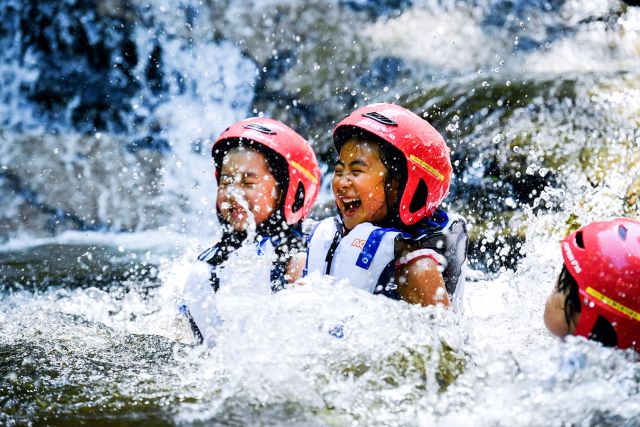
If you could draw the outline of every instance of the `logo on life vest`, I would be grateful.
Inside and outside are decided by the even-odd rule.
[[[356,247],[360,249],[363,249],[366,242],[365,240],[359,239],[354,239],[351,244],[351,246]]]
[[[579,264],[571,250],[571,249],[568,243],[564,242],[563,244],[563,248],[568,259],[570,264],[572,265],[576,273],[581,273],[582,270]]]

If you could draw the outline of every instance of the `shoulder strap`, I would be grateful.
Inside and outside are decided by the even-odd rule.
[[[397,232],[397,230],[390,228],[377,228],[373,230],[367,239],[365,244],[358,257],[356,264],[357,266],[362,268],[368,270],[372,260],[375,256],[384,235],[389,232]]]
[[[330,269],[331,261],[341,237],[342,226],[337,217],[323,219],[314,224],[308,235],[307,242],[307,255],[303,276],[307,275],[311,272],[317,271],[325,274],[329,274],[324,270]]]
[[[325,274],[330,274],[334,255],[337,248],[341,240],[342,236],[340,231],[336,231],[334,235],[333,239],[329,247],[325,258],[326,266]]]
[[[200,261],[207,262],[208,258],[211,256],[215,249],[215,245],[214,247],[209,248],[202,252],[197,258]]]

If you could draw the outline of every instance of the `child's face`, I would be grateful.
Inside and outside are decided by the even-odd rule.
[[[387,206],[385,190],[385,179],[387,171],[380,159],[380,152],[377,144],[351,138],[342,146],[336,166],[332,187],[337,206],[341,213],[345,227],[350,230],[359,224],[366,222],[376,223],[384,219],[387,214]]]
[[[219,214],[232,226],[235,231],[245,231],[252,222],[257,226],[266,221],[276,209],[280,198],[280,192],[277,183],[268,166],[265,156],[257,151],[247,148],[232,148],[224,156],[220,173],[217,195],[217,209]]]

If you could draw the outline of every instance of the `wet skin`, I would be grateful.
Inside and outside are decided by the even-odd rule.
[[[576,326],[580,317],[580,313],[575,313],[571,322],[567,323],[564,307],[565,307],[566,295],[563,293],[558,291],[555,286],[552,292],[547,299],[545,306],[544,316],[543,316],[545,325],[550,332],[557,337],[562,338],[575,333]]]
[[[345,226],[349,231],[361,223],[368,222],[377,225],[386,218],[389,208],[385,183],[388,172],[381,159],[379,146],[375,143],[351,138],[345,143],[340,151],[332,184],[333,192]],[[435,262],[428,258],[419,258],[396,269],[395,274],[399,292],[402,299],[409,303],[426,306],[440,304],[448,308],[451,304],[445,288],[443,279]],[[397,197],[398,182],[392,179],[388,193],[391,200]]]
[[[349,139],[342,147],[336,166],[332,186],[337,206],[342,216],[345,227],[350,230],[359,224],[366,222],[377,223],[383,220],[387,214],[387,205],[385,191],[385,179],[387,171],[380,159],[380,151],[377,144],[353,139]]]
[[[275,179],[269,168],[264,155],[252,149],[236,147],[231,149],[225,154],[220,171],[219,183],[217,193],[217,210],[220,216],[232,226],[235,231],[244,231],[251,225],[260,226],[276,209],[281,196],[281,192]]]

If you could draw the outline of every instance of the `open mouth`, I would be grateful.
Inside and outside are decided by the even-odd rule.
[[[230,214],[234,216],[239,216],[241,217],[245,215],[245,211],[242,207],[234,206],[229,211]]]
[[[352,198],[342,198],[341,200],[343,204],[344,210],[344,214],[353,214],[357,208],[361,206],[361,201],[360,199]]]
[[[227,220],[243,220],[246,215],[245,210],[241,206],[235,205],[231,205],[227,204],[229,205],[223,206],[224,211],[223,215],[227,217]]]

